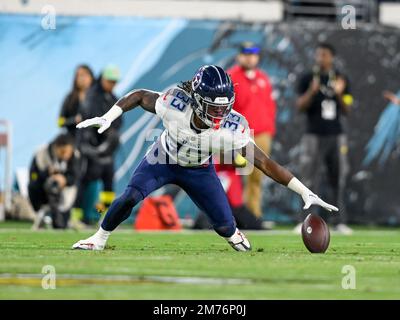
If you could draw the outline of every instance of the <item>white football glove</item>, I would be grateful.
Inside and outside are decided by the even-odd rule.
[[[316,205],[320,206],[326,210],[329,211],[339,211],[338,208],[325,202],[316,195],[297,179],[298,178],[293,177],[288,184],[287,187],[301,196],[305,204],[303,208],[304,210],[308,209],[312,205]]]
[[[81,128],[94,127],[99,127],[98,132],[100,134],[102,133],[110,127],[111,123],[111,121],[102,117],[93,117],[95,118],[88,119],[83,121],[78,124],[77,124],[76,128],[81,129]]]
[[[77,124],[76,128],[80,129],[82,128],[93,127],[91,126],[99,127],[98,132],[100,134],[102,133],[110,127],[112,122],[120,116],[123,112],[123,110],[117,105],[113,105],[110,110],[102,116],[100,117],[96,117],[89,119],[86,120],[78,124]]]
[[[305,204],[303,208],[305,210],[309,208],[310,208],[311,205],[316,205],[320,206],[326,210],[331,212],[332,211],[338,211],[338,208],[334,206],[327,203],[321,199],[315,194],[311,192],[306,192],[308,193],[303,193],[301,196]]]

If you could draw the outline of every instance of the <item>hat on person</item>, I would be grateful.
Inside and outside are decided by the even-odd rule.
[[[111,65],[107,65],[102,72],[102,78],[106,80],[113,81],[119,81],[120,77],[120,72],[119,68],[115,65],[109,64]]]
[[[245,54],[259,54],[260,50],[260,47],[254,43],[252,42],[247,41],[240,44],[240,53]]]

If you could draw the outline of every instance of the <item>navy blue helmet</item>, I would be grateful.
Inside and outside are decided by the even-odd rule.
[[[234,88],[233,83],[230,77],[221,67],[213,65],[205,65],[198,70],[192,80],[192,95],[193,101],[192,106],[195,112],[206,125],[213,128],[219,128],[222,121],[228,116],[232,109],[235,98]]]

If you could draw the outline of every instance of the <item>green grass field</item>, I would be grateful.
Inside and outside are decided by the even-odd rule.
[[[110,239],[107,250],[100,252],[74,251],[69,248],[75,241],[89,236],[92,232],[67,232],[46,231],[34,232],[11,224],[0,224],[0,299],[400,299],[400,233],[396,230],[357,230],[353,236],[331,235],[331,245],[326,254],[310,254],[302,244],[301,237],[284,230],[258,233],[247,232],[253,246],[253,251],[249,253],[239,253],[232,250],[225,241],[211,232],[151,233],[137,233],[130,229],[115,232]],[[43,265],[53,265],[57,273],[56,289],[44,290],[41,286]],[[343,265],[352,265],[356,271],[356,290],[342,290]]]

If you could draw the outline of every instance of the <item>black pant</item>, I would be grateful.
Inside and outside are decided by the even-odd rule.
[[[40,210],[40,209],[43,205],[48,204],[48,198],[42,184],[35,183],[35,184],[30,183],[28,187],[28,192],[30,200],[31,203],[34,210],[36,211]]]
[[[28,192],[31,204],[35,211],[40,210],[44,205],[48,205],[49,209],[52,219],[52,224],[53,228],[58,228],[62,229],[67,228],[70,214],[70,210],[64,211],[59,210],[59,204],[61,200],[61,189],[57,191],[46,187],[49,181],[49,180],[42,183],[30,183],[28,187]]]
[[[346,223],[347,219],[346,210],[344,200],[344,193],[347,175],[349,171],[347,156],[347,140],[345,135],[330,135],[324,136],[313,134],[306,134],[302,137],[301,144],[300,169],[300,175],[305,185],[318,194],[323,191],[320,185],[322,174],[321,169],[325,169],[327,183],[331,190],[331,196],[326,200],[339,208],[339,213],[328,214],[330,222],[334,224],[342,223]],[[306,213],[315,212],[316,208],[312,206]]]
[[[75,207],[79,208],[83,208],[84,199],[84,195],[85,191],[90,183],[97,180],[101,180],[103,184],[103,191],[108,191],[113,192],[114,163],[112,162],[104,164],[99,164],[92,160],[88,159],[85,167],[87,168],[85,173],[79,182],[78,189],[78,193],[75,204]]]

